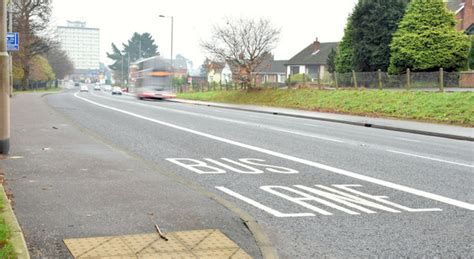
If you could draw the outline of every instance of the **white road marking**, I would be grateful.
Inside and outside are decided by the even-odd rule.
[[[398,137],[391,137],[394,139],[400,140],[408,142],[419,143],[421,143],[421,141],[404,138]]]
[[[414,157],[426,159],[430,160],[435,161],[452,164],[462,166],[473,168],[474,168],[474,165],[472,165],[461,163],[445,160],[435,158],[424,156],[414,154],[403,152],[392,150],[385,150],[392,153],[394,153],[409,156]]]
[[[451,205],[470,210],[474,210],[474,204],[469,203],[457,200],[405,186],[352,172],[315,162],[281,153],[231,140],[206,133],[190,129],[154,119],[130,112],[95,102],[79,96],[76,92],[74,96],[79,99],[88,103],[107,109],[111,110],[144,120],[179,130],[232,145],[265,154],[285,159],[291,161],[303,164],[337,174],[368,182],[382,186],[409,193]]]
[[[120,101],[136,105],[148,107],[156,109],[168,111],[178,113],[207,118],[217,120],[233,123],[244,125],[257,127],[261,128],[275,131],[285,133],[307,137],[324,140],[330,141],[338,143],[343,143],[345,142],[337,139],[335,139],[321,136],[309,133],[292,130],[271,126],[260,124],[232,119],[197,113],[186,111],[172,109],[145,104],[127,101],[120,100]],[[94,93],[90,93],[94,96],[105,99],[109,99],[115,101],[119,101],[119,100],[112,98],[95,95]]]
[[[315,124],[302,123],[302,125],[308,126],[316,128],[322,128],[322,126],[314,125]]]
[[[283,213],[264,205],[256,201],[246,197],[231,190],[224,187],[217,187],[215,188],[227,194],[243,201],[264,211],[275,216],[276,217],[311,217],[316,215],[312,213],[293,213],[289,214]]]

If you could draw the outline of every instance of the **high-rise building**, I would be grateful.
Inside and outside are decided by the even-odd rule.
[[[75,65],[76,72],[80,71],[81,74],[91,73],[89,71],[98,71],[100,67],[100,30],[97,28],[90,28],[86,27],[86,22],[76,21],[68,21],[66,26],[59,26],[57,29],[59,41],[63,50],[65,50]]]

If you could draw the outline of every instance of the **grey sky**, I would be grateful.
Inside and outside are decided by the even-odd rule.
[[[312,42],[317,36],[321,42],[339,41],[342,37],[346,19],[358,0],[303,0],[295,1],[255,0],[180,0],[168,1],[146,0],[123,1],[113,0],[54,0],[53,5],[53,24],[58,25],[64,25],[67,20],[83,20],[87,22],[89,27],[96,27],[101,29],[101,62],[110,63],[105,54],[109,50],[112,42],[119,44],[130,38],[133,32],[150,32],[158,43],[160,52],[168,58],[170,54],[170,19],[158,18],[158,14],[173,15],[175,19],[175,54],[181,54],[193,61],[196,67],[201,64],[205,56],[199,45],[200,40],[208,38],[213,24],[221,23],[223,17],[262,17],[269,18],[275,26],[282,29],[280,42],[274,52],[276,59],[288,59]]]

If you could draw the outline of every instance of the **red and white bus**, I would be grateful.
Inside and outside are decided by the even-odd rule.
[[[137,97],[142,100],[145,99],[167,99],[176,97],[176,89],[172,85],[173,74],[170,63],[159,56],[143,59],[138,61],[134,64],[136,71],[135,85]]]

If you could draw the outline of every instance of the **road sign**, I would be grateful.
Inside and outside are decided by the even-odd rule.
[[[7,33],[7,51],[19,51],[19,33],[17,32],[11,32]]]

